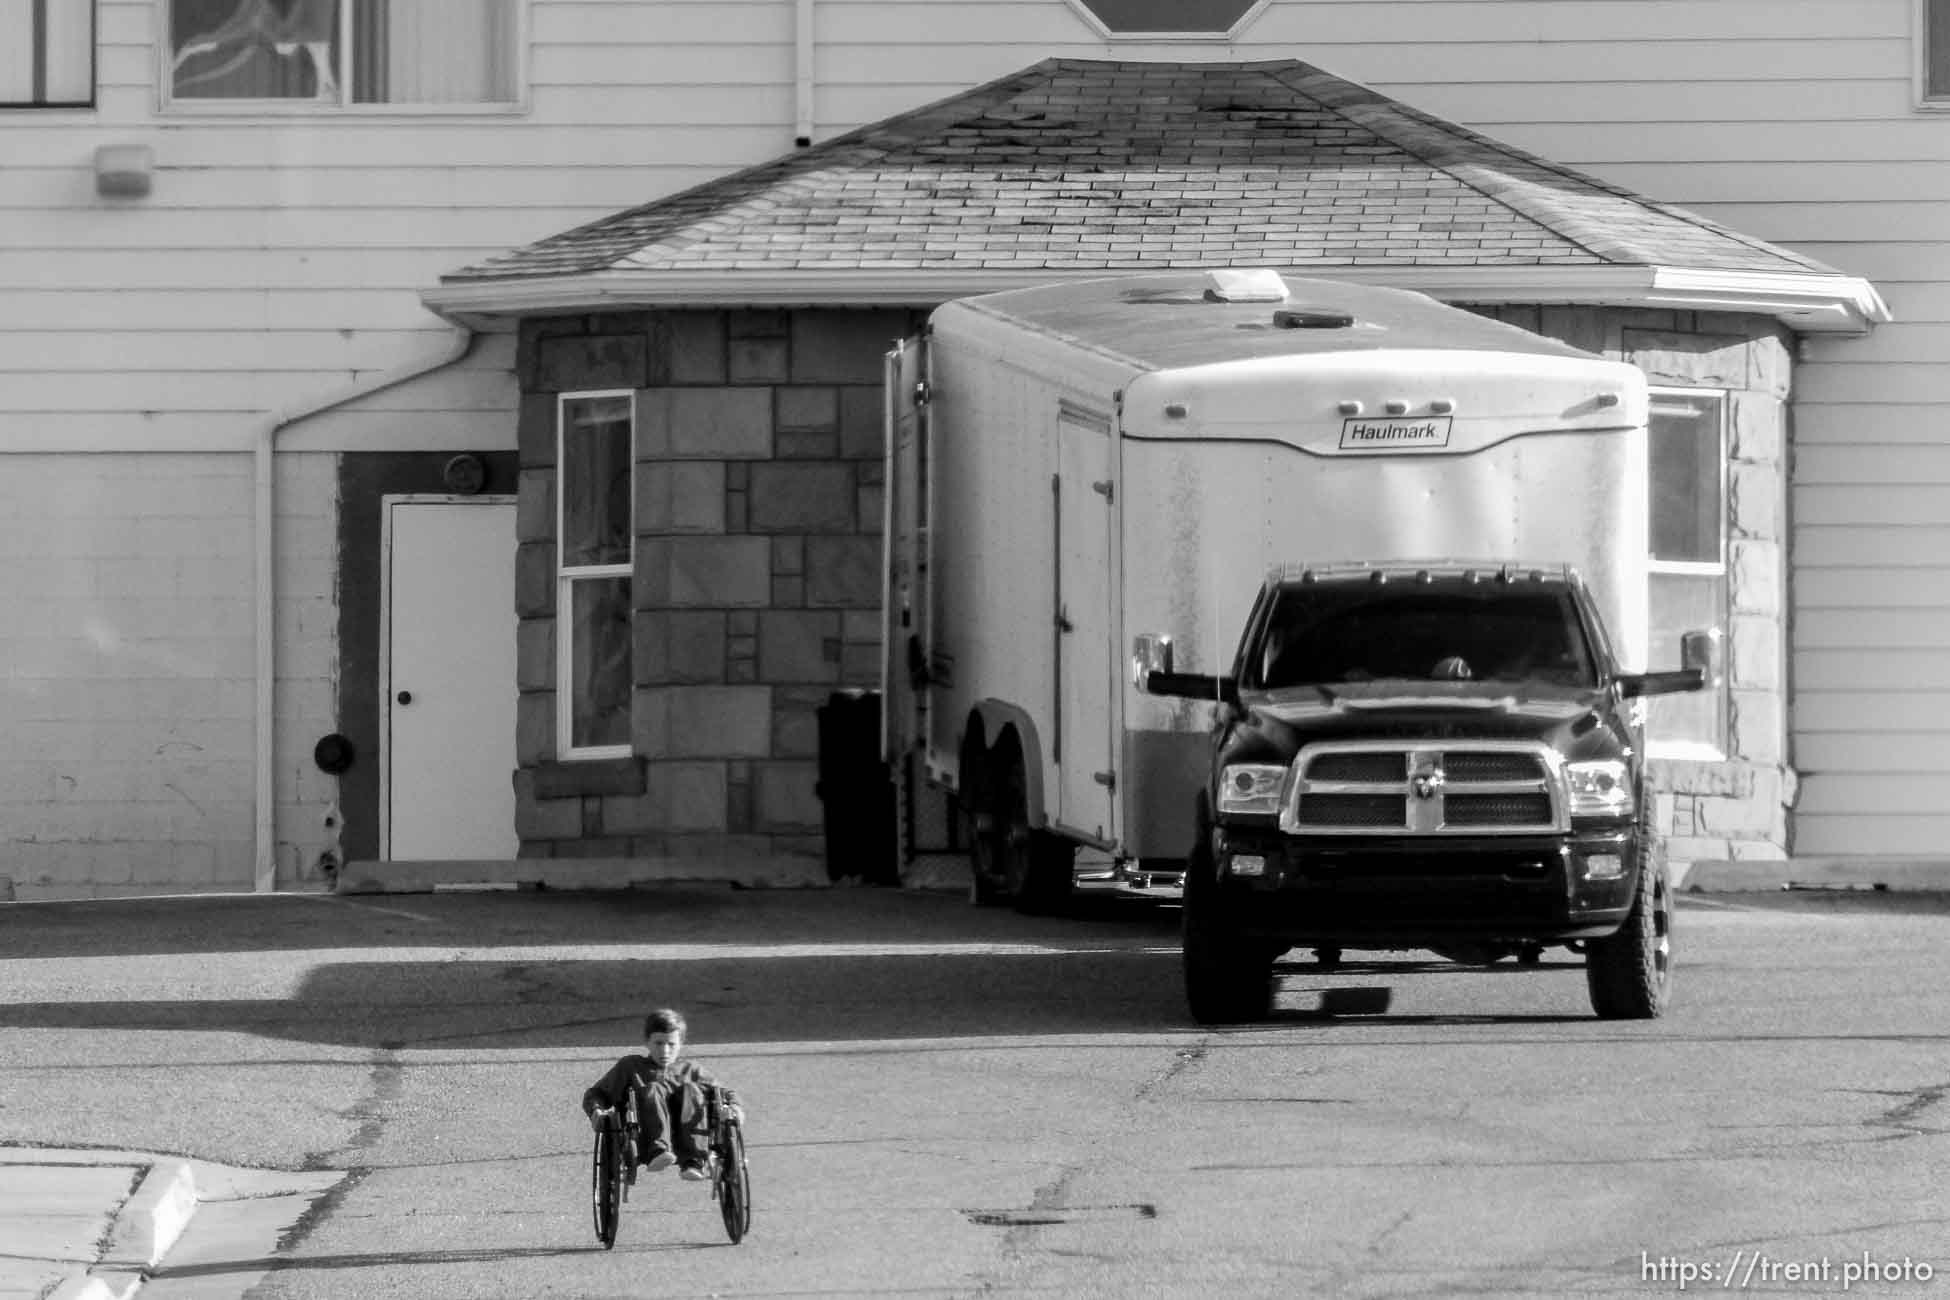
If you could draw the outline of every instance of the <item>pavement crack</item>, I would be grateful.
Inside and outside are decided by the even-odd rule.
[[[1164,1088],[1180,1075],[1205,1059],[1207,1049],[1201,1046],[1178,1049],[1174,1054],[1174,1059],[1152,1078],[1139,1085],[1134,1094],[1134,1100],[1140,1102],[1147,1101],[1156,1093]]]
[[[1877,1091],[1873,1095],[1900,1098],[1899,1103],[1863,1122],[1867,1127],[1893,1129],[1900,1136],[1936,1136],[1947,1132],[1942,1125],[1922,1122],[1923,1117],[1950,1096],[1950,1082],[1905,1090]]]

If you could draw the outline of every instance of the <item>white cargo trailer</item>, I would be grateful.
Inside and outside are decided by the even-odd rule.
[[[1177,671],[1225,672],[1261,577],[1274,564],[1513,558],[1579,568],[1594,591],[1625,666],[1643,669],[1647,634],[1647,388],[1639,370],[1399,289],[1224,271],[1119,277],[993,294],[947,303],[888,360],[886,668],[883,701],[887,754],[898,775],[952,795],[970,854],[977,902],[1008,898],[1029,910],[1055,905],[1075,888],[1174,895],[1193,836],[1194,798],[1206,780],[1211,704],[1143,695],[1132,682],[1131,657],[1174,658]]]

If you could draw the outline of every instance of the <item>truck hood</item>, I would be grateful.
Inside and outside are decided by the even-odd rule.
[[[1611,709],[1607,691],[1598,688],[1496,680],[1458,682],[1394,679],[1246,693],[1242,700],[1251,727],[1275,746],[1290,753],[1309,741],[1345,736],[1379,739],[1392,737],[1530,739],[1550,741],[1566,749],[1581,749],[1576,739],[1597,730]]]

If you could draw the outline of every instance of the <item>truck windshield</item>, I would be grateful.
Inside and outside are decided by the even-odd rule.
[[[1593,658],[1570,592],[1513,590],[1505,585],[1463,590],[1407,586],[1380,588],[1364,584],[1295,586],[1280,590],[1268,615],[1262,640],[1243,666],[1248,685],[1268,689],[1392,679],[1433,680],[1527,680],[1574,686],[1596,686]]]

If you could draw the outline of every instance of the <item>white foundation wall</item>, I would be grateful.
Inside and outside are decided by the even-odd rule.
[[[0,566],[0,661],[7,665],[0,702],[0,895],[22,900],[253,888],[254,676],[251,458],[233,454],[9,455],[0,478],[0,536],[9,563]],[[315,771],[308,774],[310,744],[331,716],[332,640],[333,456],[284,457],[278,494],[295,505],[277,520],[283,557],[278,617],[286,648],[278,688],[285,743],[279,746],[280,879],[298,880],[330,795]]]

